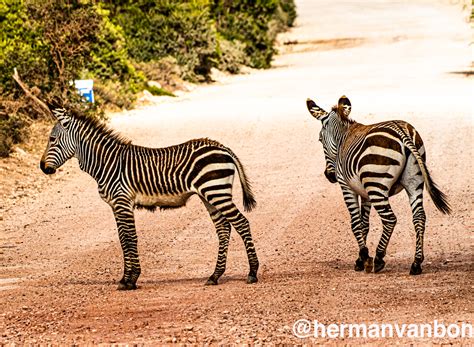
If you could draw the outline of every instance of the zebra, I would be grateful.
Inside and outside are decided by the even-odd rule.
[[[40,162],[40,168],[46,174],[52,174],[70,158],[77,157],[80,168],[96,180],[100,196],[112,209],[116,222],[124,260],[124,274],[118,285],[118,290],[130,290],[138,288],[136,283],[141,271],[137,247],[137,237],[134,220],[134,208],[141,208],[153,211],[158,207],[162,209],[183,207],[192,195],[197,194],[204,204],[214,224],[219,241],[217,261],[214,272],[207,281],[207,285],[217,285],[219,279],[225,271],[227,254],[231,228],[233,226],[244,242],[250,269],[246,283],[256,283],[259,264],[248,221],[232,201],[233,176],[238,172],[243,193],[243,203],[245,211],[250,211],[257,205],[251,186],[240,161],[233,151],[218,142],[206,138],[196,139],[174,146],[162,148],[149,148],[136,145],[98,120],[53,104],[47,105],[57,121],[51,131],[48,143]]]
[[[394,195],[405,189],[408,195],[413,217],[413,222],[416,233],[416,251],[410,271],[411,276],[421,274],[422,270],[421,265],[424,259],[423,244],[426,216],[423,207],[423,189],[425,185],[435,205],[442,213],[449,214],[451,209],[446,196],[433,181],[426,166],[426,155],[422,139],[413,126],[403,120],[394,120],[368,125],[361,124],[349,118],[351,107],[350,99],[343,95],[329,113],[308,98],[306,103],[311,115],[322,122],[322,128],[319,135],[319,140],[322,144],[326,163],[324,174],[331,183],[339,183],[351,220],[351,228],[359,247],[359,254],[354,267],[356,271],[379,272],[385,267],[386,250],[397,220],[390,206],[389,197]],[[369,217],[372,205],[382,220],[383,232],[377,247],[375,258],[370,257],[366,242],[369,226]]]

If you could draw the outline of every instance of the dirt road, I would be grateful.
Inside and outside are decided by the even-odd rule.
[[[121,292],[114,290],[122,272],[122,257],[111,209],[99,198],[94,181],[79,169],[75,161],[68,163],[35,198],[24,197],[0,219],[0,342],[111,343],[205,342],[212,343],[323,343],[338,342],[413,343],[430,341],[426,338],[357,339],[297,338],[292,333],[293,322],[303,318],[326,323],[432,323],[434,319],[446,324],[473,321],[473,277],[472,80],[454,73],[470,65],[470,32],[458,7],[438,2],[418,1],[343,2],[300,0],[298,4],[298,26],[280,39],[295,44],[285,46],[285,52],[277,57],[273,69],[230,78],[226,82],[200,88],[181,98],[113,117],[111,125],[141,145],[166,146],[197,137],[211,137],[231,147],[243,161],[255,189],[259,207],[248,215],[261,265],[258,285],[244,284],[248,268],[243,244],[234,231],[231,241],[227,271],[218,286],[203,286],[214,267],[218,241],[205,208],[196,197],[183,209],[155,213],[136,211],[142,271],[137,291]],[[390,119],[406,119],[421,132],[428,152],[428,165],[435,180],[450,198],[454,212],[450,217],[440,214],[427,196],[425,205],[428,218],[425,246],[424,274],[416,277],[407,275],[414,255],[415,239],[407,197],[402,193],[391,202],[399,220],[388,249],[386,269],[378,275],[353,272],[357,249],[339,187],[325,180],[322,148],[317,140],[320,125],[306,112],[305,99],[310,96],[328,109],[343,93],[353,101],[352,117],[365,124]],[[381,224],[373,210],[369,249],[373,253],[381,233]],[[436,342],[464,342],[445,338]],[[39,168],[31,166],[40,177]],[[237,191],[238,207],[242,205]]]

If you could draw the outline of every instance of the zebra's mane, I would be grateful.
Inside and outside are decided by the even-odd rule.
[[[71,112],[72,118],[78,121],[87,128],[95,132],[98,132],[105,137],[112,139],[124,145],[129,145],[133,142],[130,139],[123,135],[110,128],[109,126],[98,119],[93,117],[76,112]]]

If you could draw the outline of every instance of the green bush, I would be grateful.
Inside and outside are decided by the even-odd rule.
[[[48,63],[45,57],[48,53],[48,47],[41,32],[39,23],[29,21],[28,16],[27,7],[23,2],[15,0],[0,0],[0,84],[3,89],[1,94],[10,93],[16,89],[15,81],[12,78],[13,68],[16,67],[31,81],[37,84],[42,82],[40,76],[47,75],[48,67]]]
[[[10,117],[4,117],[0,115],[0,157],[7,157],[11,152],[14,144],[18,144],[27,138],[28,132],[28,126],[29,124],[26,117],[17,115]]]
[[[142,0],[122,5],[112,2],[106,6],[112,11],[114,22],[123,28],[128,41],[130,57],[139,62],[147,62],[161,59],[168,56],[173,56],[181,67],[184,78],[191,80],[199,80],[207,77],[214,62],[216,42],[215,37],[215,30],[211,22],[208,0]]]
[[[103,81],[119,83],[123,86],[120,89],[125,93],[133,94],[143,89],[146,79],[143,73],[136,70],[130,59],[124,32],[121,26],[113,24],[109,18],[110,12],[98,5],[97,12],[101,17],[101,21],[99,29],[96,34],[96,41],[93,46],[91,53],[92,61],[88,68],[88,76]]]
[[[181,68],[181,76],[192,81],[207,79],[213,66],[234,73],[239,71],[240,65],[250,65],[257,68],[265,68],[270,66],[274,51],[273,45],[277,33],[292,25],[296,15],[294,0],[242,0],[238,1],[220,0],[140,0],[135,2],[121,1],[108,1],[104,6],[110,10],[112,21],[123,28],[127,39],[130,57],[137,62],[152,62],[169,56],[174,57]]]
[[[92,49],[97,39],[97,33],[100,29],[101,17],[92,3],[85,1],[67,1],[45,0],[41,1],[27,1],[28,20],[37,26],[47,48],[43,55],[44,62],[46,60],[47,73],[43,76],[40,86],[42,91],[52,92],[54,96],[66,100],[69,93],[76,93],[69,81],[79,78],[85,68],[91,64],[91,57]],[[26,77],[25,73],[21,71],[22,75]]]
[[[232,73],[239,73],[241,66],[249,64],[249,60],[245,51],[245,44],[244,44],[238,40],[230,41],[226,39],[219,34],[217,37],[217,46],[216,51],[218,58],[218,65],[217,67],[221,70],[226,71]]]
[[[0,156],[8,155],[12,145],[24,140],[28,133],[27,129],[29,123],[43,115],[39,107],[25,97],[23,92],[12,78],[13,68],[17,68],[23,81],[30,86],[34,86],[39,98],[45,101],[57,100],[72,109],[79,109],[87,113],[103,116],[103,111],[95,105],[84,103],[71,82],[75,79],[97,75],[105,77],[98,67],[97,61],[108,67],[107,74],[113,75],[117,71],[116,76],[129,68],[133,70],[131,63],[124,68],[125,62],[115,58],[121,54],[120,58],[124,58],[123,52],[114,48],[114,55],[103,54],[104,41],[110,37],[104,14],[92,1],[68,2],[49,0],[40,2],[36,1],[0,0],[0,80],[2,88],[0,99],[1,118],[0,123]],[[126,81],[134,93],[139,89],[134,84],[144,83],[143,77],[135,79],[122,76],[121,81]],[[101,55],[101,59],[93,60],[97,52]],[[95,73],[87,69],[97,69]],[[112,41],[118,38],[112,37]]]
[[[0,157],[5,157],[9,155],[14,144],[18,144],[26,139],[28,135],[28,126],[30,122],[29,118],[17,110],[21,108],[22,103],[20,100],[16,101],[7,100],[0,96]]]
[[[239,41],[245,44],[245,52],[250,58],[250,66],[257,68],[268,68],[275,52],[273,46],[276,35],[279,32],[285,27],[291,25],[295,19],[294,4],[292,0],[244,0],[238,1],[218,0],[214,0],[211,6],[211,12],[215,21],[217,30],[223,37],[232,42]]]
[[[280,6],[281,12],[280,10],[279,18],[286,27],[292,27],[297,16],[296,7],[294,0],[280,0]]]
[[[96,28],[95,11],[91,4],[83,3],[68,4],[50,0],[41,2],[31,1],[0,0],[0,74],[1,88],[0,105],[1,114],[0,136],[1,156],[7,156],[13,144],[23,141],[28,133],[28,124],[33,120],[43,115],[38,106],[28,100],[12,78],[13,70],[16,66],[25,84],[32,86],[40,98],[47,101],[55,97],[70,103],[80,102],[80,98],[69,82],[78,77],[81,71],[87,63]]]
[[[160,83],[165,89],[174,90],[179,89],[179,87],[183,85],[184,82],[182,78],[183,74],[181,69],[177,62],[176,57],[168,56],[161,59],[144,62],[135,63],[136,69],[142,72],[145,76],[147,80],[152,81],[156,81]]]

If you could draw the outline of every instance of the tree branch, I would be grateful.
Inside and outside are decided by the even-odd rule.
[[[46,104],[32,93],[29,89],[21,80],[18,73],[16,68],[14,68],[14,71],[13,78],[18,84],[28,97],[29,97],[40,106],[41,110],[46,114],[50,116],[52,119],[56,119],[55,118],[50,110]]]

